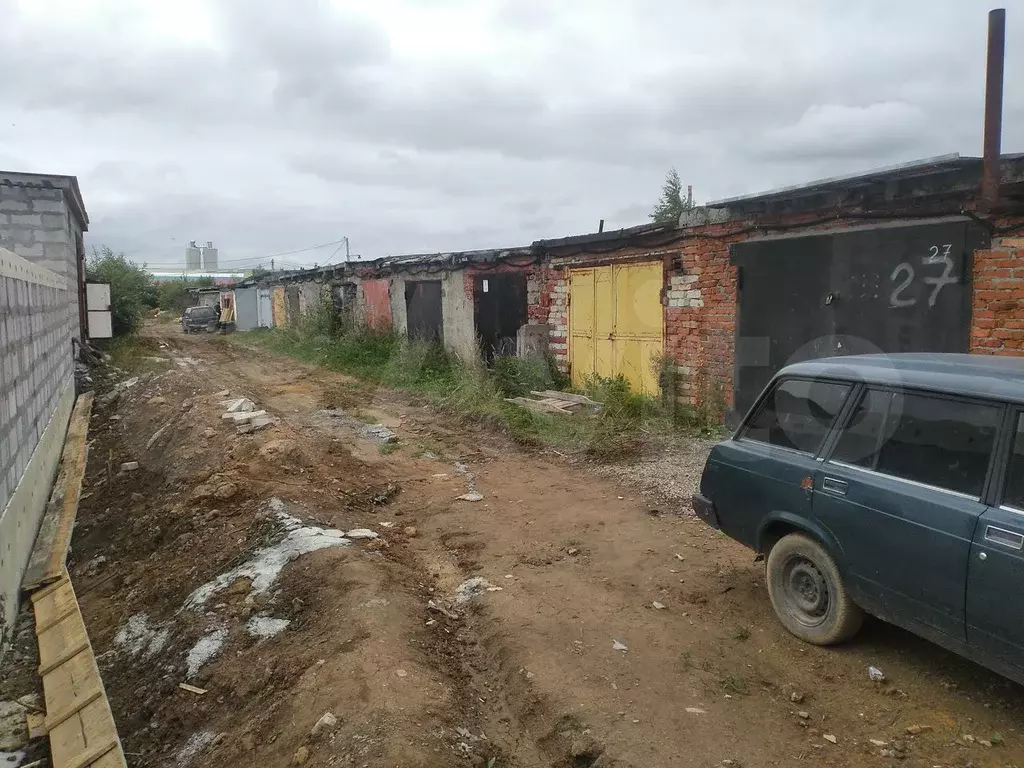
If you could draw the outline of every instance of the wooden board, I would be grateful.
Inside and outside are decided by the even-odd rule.
[[[47,712],[45,721],[49,736],[53,768],[126,768],[126,763],[99,671],[70,579],[65,569],[58,581],[32,594],[39,651],[40,668],[43,672],[43,688]]]
[[[531,394],[537,397],[546,399],[561,400],[570,403],[590,406],[594,408],[603,404],[595,401],[584,395],[552,390],[546,390],[544,391],[531,391]]]
[[[541,412],[558,414],[571,415],[572,411],[568,408],[569,404],[564,401],[560,401],[552,399],[535,400],[522,397],[505,398],[506,402],[516,404],[522,407]]]
[[[53,487],[33,548],[22,583],[23,590],[30,591],[59,580],[63,573],[81,493],[81,486],[87,462],[87,436],[93,393],[89,392],[79,396],[70,419],[58,475]]]

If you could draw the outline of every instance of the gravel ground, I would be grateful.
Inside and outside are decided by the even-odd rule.
[[[603,465],[596,468],[597,473],[618,479],[643,492],[662,498],[679,512],[690,512],[691,497],[697,489],[708,454],[717,440],[698,438],[684,438],[674,443],[658,454],[643,458],[632,464]]]

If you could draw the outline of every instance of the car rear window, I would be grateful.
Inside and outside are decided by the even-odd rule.
[[[921,394],[868,389],[863,395],[841,435],[832,454],[833,459],[901,478],[977,497],[981,494],[998,427],[1001,411],[1000,406],[962,401]]]
[[[1024,413],[1017,416],[1017,422],[1014,440],[1011,450],[1006,486],[1002,503],[1018,510],[1024,511]]]
[[[850,385],[841,383],[799,379],[787,379],[779,382],[766,397],[739,437],[813,454],[818,452],[849,392]]]

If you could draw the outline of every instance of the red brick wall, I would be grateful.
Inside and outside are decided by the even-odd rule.
[[[665,263],[664,353],[675,360],[679,376],[677,396],[692,403],[713,388],[719,388],[727,405],[732,405],[737,286],[737,270],[730,264],[729,245],[783,227],[798,227],[805,223],[807,232],[864,224],[864,219],[834,219],[822,224],[819,213],[794,215],[771,222],[774,226],[749,220],[701,226],[679,231],[685,237],[674,243],[650,248],[632,247],[609,252],[564,254],[554,250],[546,264],[538,267],[530,278],[528,314],[530,324],[550,324],[551,348],[564,371],[568,366],[566,337],[568,320],[566,268],[607,263],[612,261],[662,259]],[[1024,355],[1024,231],[993,237],[991,250],[975,252],[974,259],[971,352]],[[1000,220],[996,227],[1004,230],[1024,225],[1024,217]]]
[[[993,237],[990,250],[976,251],[974,255],[972,321],[970,351],[974,353],[1024,356],[1024,236]]]

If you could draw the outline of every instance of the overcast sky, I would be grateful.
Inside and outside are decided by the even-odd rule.
[[[151,265],[181,265],[187,240],[215,241],[224,264],[350,237],[353,250],[368,258],[401,253],[524,245],[536,239],[593,231],[602,217],[609,229],[645,223],[668,167],[675,165],[699,202],[945,153],[980,155],[987,6],[975,0],[775,0],[263,0],[0,0],[0,169],[77,175],[91,220],[89,245],[107,244]],[[1009,5],[1003,151],[1024,151],[1024,7]],[[278,266],[340,258],[332,246],[278,258]]]

